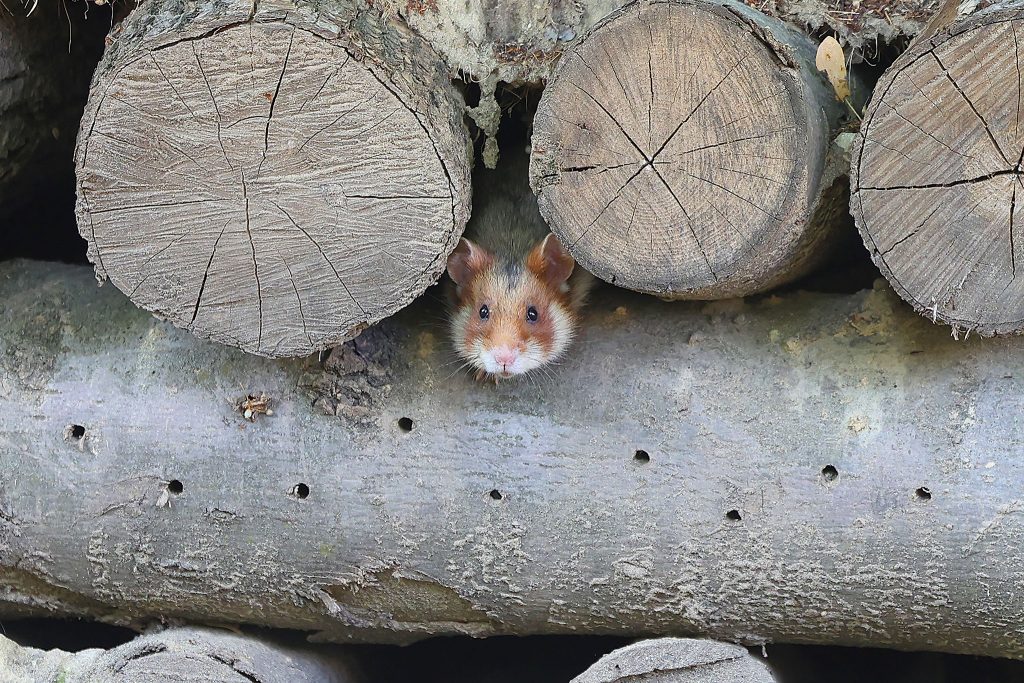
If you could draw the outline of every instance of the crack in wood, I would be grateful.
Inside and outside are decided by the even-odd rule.
[[[946,143],[938,139],[935,135],[930,132],[925,130],[905,116],[894,106],[882,99],[880,103],[885,105],[896,115],[914,128],[940,145],[952,153],[964,159],[977,159],[972,155],[963,153],[956,150],[951,147]]]
[[[160,208],[191,205],[212,202],[216,202],[235,201],[230,199],[210,198],[203,199],[158,203],[124,205],[90,211],[91,214],[100,214],[141,209]]]
[[[667,147],[678,132],[703,105],[710,97],[735,71],[750,55],[745,53],[727,72],[718,83],[707,92],[698,102],[677,126],[658,149],[654,153],[651,158],[653,160]]]
[[[198,116],[171,81],[163,70],[155,55],[155,50],[148,53],[154,64],[166,83],[172,90],[182,104],[197,122],[201,121]]]
[[[267,157],[269,146],[269,132],[279,94],[288,64],[294,41],[295,31],[293,26],[284,60],[282,68],[274,91],[269,104],[269,110],[265,126],[264,145],[262,156],[256,172],[256,179],[260,176],[262,169]]]
[[[203,276],[191,319],[189,325],[190,326],[194,324],[198,314],[210,270],[216,253],[217,247],[226,230],[227,226],[232,222],[229,220],[223,226],[215,242]]]
[[[1015,258],[1014,235],[1014,218],[1016,202],[1016,196],[1017,186],[1013,184],[1010,204],[1009,223],[1009,244],[1011,263],[1011,281],[1015,279]]]
[[[320,134],[337,124],[343,118],[371,100],[377,95],[376,91],[374,94],[357,103],[347,110],[343,112],[331,122],[325,125],[316,131],[305,140],[298,148],[299,151],[303,150],[307,144]]]
[[[210,83],[195,46],[195,42],[191,42],[190,45],[200,72],[208,90],[215,112],[215,120],[218,143],[228,167],[233,170],[233,166],[227,154],[222,140],[221,121],[221,117],[218,105]]]
[[[318,98],[326,86],[350,61],[351,57],[346,53],[345,58],[341,65],[336,68],[323,82],[314,94],[308,97],[299,108],[297,113],[302,113],[306,105]]]
[[[243,170],[241,173],[241,181],[243,192],[245,215],[245,225],[251,248],[255,279],[257,288],[258,310],[258,335],[256,348],[257,352],[261,349],[263,328],[263,311],[262,290],[256,253],[255,244],[251,229],[251,222],[247,183],[245,177]]]
[[[718,283],[719,279],[712,265],[704,247],[701,242],[693,225],[693,223],[681,201],[679,199],[674,190],[653,164],[650,166],[658,178],[670,194],[683,213],[685,219],[691,235],[700,252],[713,279]]]
[[[958,186],[984,182],[999,177],[1010,175],[1016,176],[1018,180],[1023,171],[1016,167],[1015,168],[992,172],[981,176],[942,183],[931,183],[916,185],[867,186],[860,186],[858,190],[873,191],[904,190],[937,189],[950,188]]]
[[[349,297],[356,305],[365,316],[365,310],[349,289],[332,262],[321,246],[305,229],[300,226],[284,208],[274,201],[269,200],[271,204],[277,208],[292,224],[298,230],[316,247],[322,257],[334,273],[337,279]]]
[[[933,49],[930,53],[943,72],[946,78],[967,104],[982,124],[989,139],[997,152],[1007,165],[1011,163],[997,142],[991,129],[987,121],[966,94],[957,82],[952,77]]]

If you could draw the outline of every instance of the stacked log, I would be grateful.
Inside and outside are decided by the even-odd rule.
[[[172,0],[142,4],[124,23],[97,69],[77,148],[79,226],[100,280],[109,279],[140,306],[198,335],[265,356],[303,356],[341,342],[404,306],[437,279],[468,218],[470,158],[461,102],[437,56],[423,42],[356,2],[300,11],[292,3],[194,2],[186,6]]]
[[[176,618],[304,629],[325,640],[404,641],[442,634],[701,634],[729,641],[839,644],[1024,657],[1024,635],[1016,628],[1024,603],[1024,523],[1020,510],[1019,397],[1024,391],[1024,339],[956,342],[909,310],[885,287],[848,296],[795,294],[748,303],[671,304],[617,290],[584,317],[578,352],[536,381],[483,386],[453,371],[431,308],[420,305],[333,351],[322,368],[315,360],[271,362],[199,340],[141,312],[115,290],[91,288],[87,268],[0,263],[0,620],[26,614],[76,615],[131,625]],[[273,412],[247,420],[238,402],[247,393],[267,395]],[[327,397],[337,403],[336,416],[323,415]],[[786,397],[766,409],[766,397]]]
[[[535,120],[531,179],[544,218],[579,263],[596,275],[617,285],[674,299],[711,299],[754,294],[798,277],[823,260],[845,209],[844,159],[832,143],[844,122],[842,105],[814,63],[816,47],[797,31],[741,5],[670,0],[632,4],[609,16],[562,58],[542,97]],[[700,35],[700,40],[678,40],[682,35]]]
[[[210,628],[189,628],[179,627],[142,636],[110,650],[90,649],[75,653],[22,647],[0,635],[0,679],[6,683],[164,683],[171,681],[218,681],[224,683],[243,683],[257,681],[277,681],[293,683],[358,683],[365,680],[351,655],[280,643],[265,636],[247,635]]]
[[[929,319],[951,325],[955,336],[976,333],[985,336],[1024,332],[1024,240],[1019,231],[1024,195],[1022,161],[1024,157],[1024,126],[1021,114],[1024,98],[1021,65],[1024,43],[1024,3],[958,3],[949,4],[880,80],[864,119],[853,158],[851,208],[861,234],[876,264],[898,293]]]

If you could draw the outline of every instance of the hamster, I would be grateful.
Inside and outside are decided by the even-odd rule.
[[[540,216],[536,199],[528,184],[528,156],[523,154],[491,170],[478,171],[474,194],[474,211],[464,236],[447,260],[447,271],[453,285],[449,330],[456,352],[476,373],[476,379],[512,378],[552,363],[566,352],[579,326],[579,312],[595,279],[578,266]]]

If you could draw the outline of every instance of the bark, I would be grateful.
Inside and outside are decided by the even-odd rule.
[[[55,650],[46,651],[19,646],[0,635],[0,679],[8,683],[157,683],[175,681],[216,681],[226,683],[292,682],[297,683],[354,683],[363,680],[351,659],[337,653],[330,655],[304,647],[283,645],[264,637],[231,633],[211,628],[175,628],[141,637],[108,651],[93,649],[72,653]]]
[[[334,350],[326,360],[270,361],[196,339],[137,310],[113,288],[93,289],[87,269],[12,262],[0,264],[0,616],[63,614],[138,625],[162,617],[312,630],[315,640],[406,641],[438,634],[699,634],[730,641],[844,644],[1024,657],[1020,586],[1024,578],[1019,419],[1024,388],[1024,359],[1020,339],[956,342],[906,308],[885,286],[848,296],[805,294],[709,304],[669,304],[613,289],[596,293],[580,338],[561,366],[522,382],[486,386],[457,371],[428,301]],[[242,418],[239,399],[265,392],[273,414]]]
[[[1016,269],[1024,264],[1018,227],[1024,191],[1021,166],[1024,135],[1021,125],[1022,88],[1019,40],[1024,41],[1024,3],[948,5],[879,81],[854,149],[851,210],[874,261],[899,294],[930,320],[953,326],[953,335],[976,333],[985,336],[1024,332],[1024,278],[1017,280]]]
[[[387,0],[387,5],[402,16],[411,27],[425,37],[452,66],[476,81],[492,77],[495,81],[539,83],[547,79],[561,54],[611,12],[626,4],[621,0],[552,0],[530,3],[519,0],[475,0],[463,3],[432,0]],[[935,0],[884,0],[880,2],[862,3],[851,0],[800,0],[781,2],[774,0],[750,0],[749,6],[813,33],[835,34],[860,59],[864,54],[873,55],[879,42],[889,43],[915,35],[934,12],[939,3]]]
[[[607,18],[562,59],[539,104],[535,122],[531,179],[544,218],[581,264],[600,278],[627,288],[675,299],[710,299],[757,293],[804,274],[828,254],[828,241],[840,227],[845,200],[845,159],[832,143],[844,122],[842,107],[814,63],[815,46],[797,31],[744,6],[672,1],[631,4]],[[700,34],[700,41],[679,41],[677,36]]]
[[[436,53],[402,27],[358,2],[325,2],[299,9],[289,2],[189,1],[166,0],[143,3],[124,23],[97,69],[77,148],[79,226],[100,280],[109,279],[139,305],[198,335],[265,356],[300,356],[341,342],[406,305],[439,277],[468,217],[470,158],[461,101]]]
[[[765,664],[739,645],[713,641],[677,638],[660,638],[640,641],[618,649],[606,655],[580,675],[574,678],[570,683],[701,683],[709,681],[716,683],[772,683],[775,679]]]

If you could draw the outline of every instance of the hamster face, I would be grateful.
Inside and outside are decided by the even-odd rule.
[[[576,316],[569,304],[567,280],[575,264],[553,236],[549,236],[532,250],[524,263],[502,261],[465,238],[449,259],[449,273],[456,284],[458,304],[451,321],[451,334],[458,353],[476,370],[495,377],[507,378],[523,374],[556,360],[571,342],[576,326]]]

